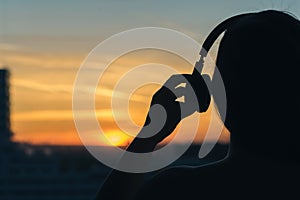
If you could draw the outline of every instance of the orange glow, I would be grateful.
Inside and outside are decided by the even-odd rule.
[[[82,143],[77,133],[75,132],[28,132],[24,134],[14,134],[13,139],[13,141],[17,142],[21,142],[34,144],[41,145],[82,145]]]
[[[26,142],[36,144],[67,145],[82,145],[81,141],[76,131],[72,113],[72,96],[73,84],[79,67],[84,58],[84,55],[76,56],[67,56],[34,54],[10,53],[6,53],[6,64],[13,67],[18,65],[18,70],[11,70],[11,85],[10,89],[11,97],[11,111],[12,129],[14,133],[13,140],[19,142]],[[100,137],[99,141],[90,141],[89,144],[95,144],[121,146],[126,146],[132,140],[132,136],[128,136],[120,129],[116,123],[111,110],[111,103],[112,91],[120,78],[127,72],[133,68],[146,63],[159,63],[175,69],[180,73],[191,73],[193,69],[192,65],[181,58],[177,56],[167,52],[155,50],[143,50],[130,53],[119,58],[105,71],[105,76],[99,80],[99,86],[96,90],[95,95],[96,99],[95,104],[98,121],[111,144],[109,144]],[[128,109],[132,122],[116,110],[117,114],[123,117],[121,123],[126,126],[132,124],[136,126],[142,126],[146,116],[152,96],[160,86],[156,84],[150,84],[139,87],[130,97]],[[210,111],[201,115],[201,122],[195,142],[202,142],[210,119]],[[228,141],[228,131],[225,130],[220,139],[222,141]],[[159,75],[166,81],[170,75],[163,74],[154,74],[155,76]],[[81,112],[84,119],[89,117],[85,111]],[[168,142],[173,138],[174,134],[164,140],[164,142]],[[139,132],[135,128],[130,135],[135,135]],[[153,76],[149,73],[144,76]],[[181,142],[185,142],[184,137]]]
[[[123,133],[119,132],[115,131],[116,132],[110,132],[104,135],[106,136],[106,137],[109,141],[111,145],[116,146],[127,146],[129,141],[128,139],[130,139]]]

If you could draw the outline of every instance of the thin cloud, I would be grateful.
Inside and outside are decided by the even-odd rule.
[[[3,51],[21,51],[23,48],[19,45],[7,43],[0,43],[0,50]]]
[[[11,83],[13,86],[25,88],[42,92],[49,93],[65,93],[72,94],[73,92],[73,85],[61,84],[54,85],[50,84],[45,84],[34,81],[32,81],[21,79],[13,79],[12,78]],[[112,91],[111,89],[104,87],[99,87],[95,90],[94,88],[86,86],[82,86],[82,87],[76,89],[83,93],[90,94],[94,94],[99,97],[110,97],[114,96],[114,98],[126,99],[130,96],[128,94],[123,92],[117,91]],[[147,97],[146,95],[133,95],[135,96],[130,99],[133,101],[140,102],[144,102]]]
[[[55,92],[64,93],[68,93],[72,92],[72,86],[68,85],[58,84],[59,85],[45,84],[33,81],[22,79],[12,79],[11,82],[12,85],[17,87],[21,87],[25,88],[39,91],[44,92],[48,92],[46,93],[52,92],[57,93]]]
[[[73,120],[73,111],[71,110],[38,110],[34,111],[30,111],[14,113],[12,115],[12,120],[15,121],[20,121],[24,122],[29,121],[54,121],[69,120]],[[93,113],[89,112],[91,111],[85,110],[76,111],[76,116],[80,118],[79,119],[83,120],[87,120],[92,119],[96,115],[97,118],[101,118],[104,119],[110,117],[112,117],[112,111],[109,109],[102,109],[101,110],[97,110]]]

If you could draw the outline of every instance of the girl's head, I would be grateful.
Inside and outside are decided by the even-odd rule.
[[[220,44],[217,60],[217,65],[222,76],[225,86],[227,98],[227,114],[225,124],[232,133],[232,141],[242,148],[275,153],[274,148],[278,148],[276,150],[277,154],[283,154],[299,152],[297,145],[300,141],[298,126],[300,124],[298,114],[300,111],[300,101],[299,97],[300,77],[298,73],[300,66],[300,22],[289,14],[277,11],[270,10],[257,13],[243,17],[233,25],[228,28]]]

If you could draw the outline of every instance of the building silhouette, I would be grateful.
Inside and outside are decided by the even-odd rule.
[[[10,143],[10,139],[12,135],[12,133],[10,127],[10,110],[9,91],[9,71],[6,69],[0,69],[0,142],[1,146],[5,146]]]

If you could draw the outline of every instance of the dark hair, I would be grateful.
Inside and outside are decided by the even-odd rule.
[[[299,147],[296,146],[300,140],[300,134],[298,134],[298,124],[297,113],[300,112],[300,101],[299,96],[300,74],[297,73],[300,66],[300,23],[297,19],[286,13],[272,10],[268,10],[244,17],[227,29],[220,44],[217,60],[217,65],[222,76],[225,86],[227,98],[227,113],[225,125],[228,127],[232,135],[231,139],[241,148],[246,149],[264,149],[267,153],[286,154],[290,151],[300,153]],[[279,150],[277,148],[281,145],[285,146]]]

